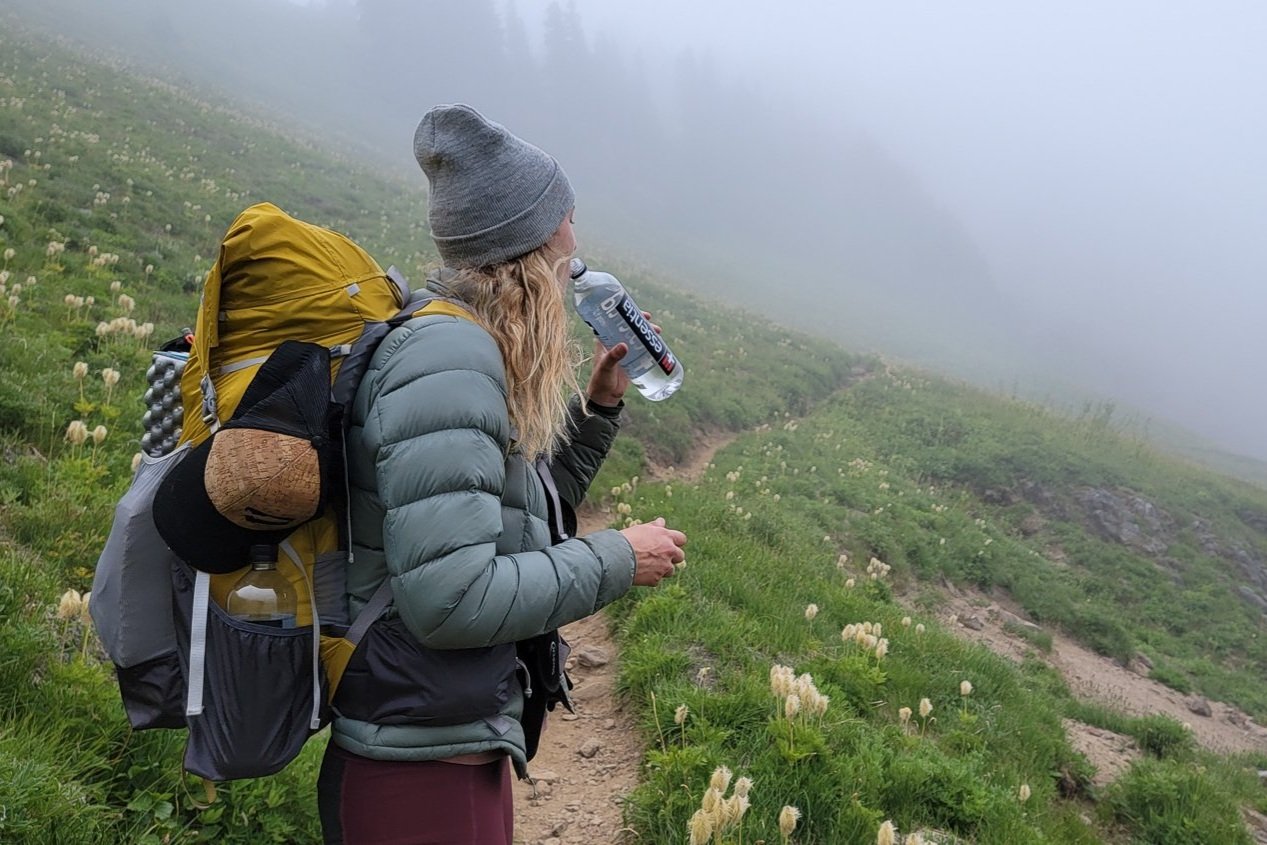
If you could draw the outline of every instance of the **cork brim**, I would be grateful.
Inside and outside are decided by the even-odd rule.
[[[209,496],[204,482],[208,460],[216,440],[231,429],[222,429],[190,452],[167,475],[157,489],[152,511],[156,529],[173,553],[193,568],[213,574],[232,572],[249,565],[249,547],[260,544],[278,544],[294,531],[292,527],[258,530],[237,525],[220,512]]]
[[[253,531],[293,529],[316,516],[321,496],[321,472],[318,454],[310,442],[301,438],[252,428],[226,428],[216,434],[204,468],[204,484],[208,497],[221,515],[241,528]]]

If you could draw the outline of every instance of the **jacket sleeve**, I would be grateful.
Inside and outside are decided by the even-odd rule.
[[[587,416],[582,410],[582,398],[574,396],[569,405],[570,426],[569,431],[570,439],[552,458],[550,468],[561,499],[574,510],[580,507],[588,489],[606,457],[619,430],[623,401],[618,407],[610,408],[589,403],[588,407],[591,413]]]
[[[505,555],[496,555],[496,543],[502,531],[502,498],[510,436],[504,369],[497,347],[485,331],[473,323],[449,317],[428,317],[394,349],[374,376],[378,380],[367,430],[374,448],[376,481],[384,509],[384,552],[398,610],[407,627],[422,644],[434,648],[469,648],[525,639],[591,614],[625,593],[633,582],[634,554],[626,539],[616,531],[603,531],[541,550]]]

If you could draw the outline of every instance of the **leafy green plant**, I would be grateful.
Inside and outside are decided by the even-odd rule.
[[[1135,722],[1132,732],[1138,739],[1141,747],[1150,754],[1159,758],[1182,758],[1189,754],[1195,746],[1194,740],[1191,730],[1177,721],[1165,715],[1143,716]]]
[[[1126,825],[1137,841],[1165,845],[1249,845],[1251,841],[1233,798],[1200,772],[1185,763],[1162,760],[1142,760],[1134,765],[1108,792],[1104,806],[1113,819]]]

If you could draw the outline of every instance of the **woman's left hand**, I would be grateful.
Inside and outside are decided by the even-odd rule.
[[[595,340],[595,363],[587,388],[587,394],[590,401],[598,405],[612,407],[619,405],[630,383],[627,375],[619,363],[628,352],[628,344],[618,343],[610,351]]]
[[[630,384],[627,373],[619,363],[629,351],[627,343],[619,343],[609,350],[596,340],[595,345],[595,363],[587,388],[587,395],[590,401],[602,406],[613,407],[619,405]],[[661,333],[661,327],[652,323],[652,327],[657,333]],[[643,312],[644,316],[650,321],[651,314]]]

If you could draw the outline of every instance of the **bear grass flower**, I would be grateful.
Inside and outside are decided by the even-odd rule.
[[[879,827],[876,840],[877,845],[896,845],[897,830],[894,824],[891,820],[886,820]]]
[[[724,794],[730,785],[733,774],[731,770],[723,765],[717,767],[713,772],[710,778],[710,789],[715,789],[719,794]]]
[[[87,440],[89,435],[88,430],[85,424],[82,420],[73,420],[68,426],[65,435],[65,439],[75,447],[82,446]]]
[[[119,371],[112,368],[104,368],[101,373],[102,379],[106,388],[104,404],[109,405],[114,387],[117,385],[121,377]]]
[[[699,808],[692,816],[688,824],[689,840],[690,845],[707,845],[712,836],[713,830],[713,814]]]
[[[817,615],[819,611],[817,604],[811,603],[805,609],[804,614],[806,621],[812,621]]]
[[[782,699],[796,690],[796,677],[794,671],[791,667],[779,664],[773,664],[770,671],[770,678],[771,692],[777,698]]]
[[[891,570],[891,566],[887,564],[875,557],[871,557],[867,567],[866,572],[872,580],[881,580],[887,577]]]
[[[740,824],[744,816],[751,805],[751,801],[747,796],[736,793],[724,800],[722,807],[723,824],[721,829],[726,830]]]
[[[801,817],[801,813],[797,807],[790,805],[786,805],[781,810],[778,817],[778,825],[781,837],[784,843],[789,842],[791,835],[794,831]]]
[[[1031,796],[1031,789],[1027,783],[1022,783],[1019,788],[1018,793],[1018,798],[1021,803],[1026,803]]]
[[[703,844],[714,841],[715,836],[718,842],[726,832],[740,826],[740,841],[742,841],[742,820],[751,805],[749,794],[752,784],[751,779],[744,777],[738,779],[733,793],[727,798],[725,794],[731,783],[732,771],[724,765],[717,767],[710,777],[710,783],[703,796],[699,807],[688,823],[690,842]]]
[[[61,595],[56,613],[57,618],[64,620],[70,620],[78,617],[82,614],[83,598],[77,590],[72,589],[68,589]]]

